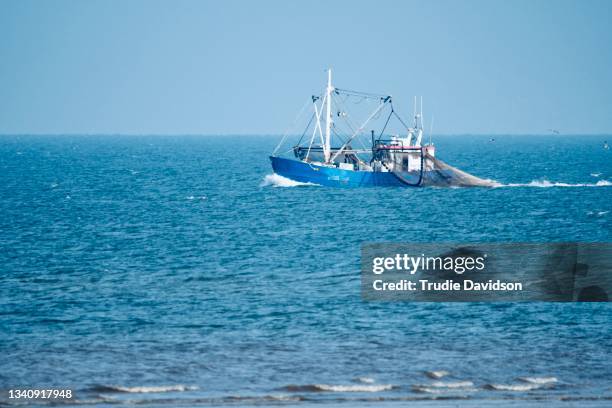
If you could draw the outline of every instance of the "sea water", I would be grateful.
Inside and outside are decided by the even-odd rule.
[[[69,388],[77,395],[69,404],[87,406],[146,406],[271,405],[362,406],[406,403],[439,406],[496,404],[500,406],[560,405],[609,406],[612,402],[612,307],[608,304],[499,303],[493,304],[407,303],[365,303],[360,298],[359,247],[362,242],[398,241],[447,242],[609,242],[612,237],[612,151],[602,149],[604,136],[497,136],[495,143],[483,136],[450,136],[435,138],[439,158],[474,175],[499,181],[498,188],[387,188],[335,189],[297,183],[272,174],[268,157],[279,138],[260,136],[4,136],[0,138],[0,404],[20,404],[6,396],[9,389]]]

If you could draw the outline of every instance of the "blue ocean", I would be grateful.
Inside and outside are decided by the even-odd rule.
[[[495,136],[442,136],[434,138],[439,159],[477,176],[499,181],[497,188],[383,188],[339,189],[294,183],[272,174],[268,157],[280,138],[271,136],[2,136],[0,144],[0,405],[11,406],[270,406],[416,406],[439,407],[612,406],[612,308],[609,303],[365,303],[360,296],[360,245],[365,242],[611,242],[612,238],[612,151],[603,148],[604,136]],[[69,388],[76,395],[68,401],[26,401],[7,398],[9,389]]]

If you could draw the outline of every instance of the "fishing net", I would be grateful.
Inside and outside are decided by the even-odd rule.
[[[499,184],[493,180],[480,178],[452,166],[428,154],[425,154],[426,162],[429,162],[424,171],[422,183],[423,186],[436,186],[459,187],[494,187]],[[429,168],[433,163],[433,169]]]
[[[425,186],[448,187],[494,187],[500,185],[493,180],[480,178],[452,166],[426,153],[421,156],[421,167],[423,171],[419,170],[410,172],[393,170],[398,168],[402,168],[402,164],[395,160],[391,159],[389,163],[393,163],[393,166],[389,166],[383,162],[383,164],[399,181],[408,186]]]

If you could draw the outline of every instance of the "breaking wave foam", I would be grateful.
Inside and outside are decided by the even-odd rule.
[[[356,382],[367,384],[370,384],[375,383],[375,379],[370,377],[358,377],[353,380]]]
[[[194,386],[178,385],[154,386],[142,386],[126,387],[122,386],[102,385],[94,387],[94,390],[100,392],[110,392],[133,393],[153,393],[176,392],[180,392],[196,390],[199,388]]]
[[[267,402],[274,401],[272,402],[283,401],[302,401],[305,399],[300,396],[280,394],[274,394],[276,395],[252,396],[231,396],[224,398],[226,400],[230,402],[236,402],[238,401],[244,403],[250,402],[256,404],[260,404],[263,402]]]
[[[426,370],[425,375],[433,379],[439,379],[450,374],[448,371],[443,370],[439,370],[437,371],[427,371]]]
[[[287,187],[308,186],[317,186],[317,184],[300,182],[284,177],[275,173],[273,173],[265,176],[260,185],[262,187],[268,186],[279,187]]]
[[[519,377],[518,380],[528,383],[537,384],[549,384],[558,382],[558,379],[555,377]]]
[[[435,394],[446,393],[450,392],[477,391],[474,387],[474,383],[471,381],[435,381],[429,384],[413,385],[412,387],[413,391],[417,392]],[[436,372],[443,375],[449,375],[446,371]]]
[[[527,383],[529,384],[489,384],[484,387],[491,390],[502,391],[511,391],[522,392],[534,390],[542,387],[542,384]]]
[[[311,384],[309,385],[289,385],[283,388],[284,390],[292,392],[376,392],[387,391],[396,387],[390,384],[376,384],[366,385],[367,384],[344,385]]]
[[[460,388],[471,387],[475,384],[471,381],[456,381],[452,382],[436,381],[429,385],[430,387],[441,388]]]
[[[557,187],[599,187],[612,186],[612,182],[605,180],[600,180],[595,183],[576,183],[574,184],[558,182],[551,182],[545,179],[540,180],[534,180],[529,183],[519,183],[499,184],[494,187],[536,187],[540,188]]]

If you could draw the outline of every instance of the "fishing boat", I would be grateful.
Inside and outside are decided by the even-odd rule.
[[[392,96],[355,91],[334,87],[332,83],[332,69],[327,70],[327,85],[321,94],[312,96],[307,103],[313,110],[300,139],[285,152],[278,154],[288,137],[286,133],[270,157],[273,170],[276,174],[298,182],[337,187],[393,186],[399,187],[448,186],[493,186],[494,182],[476,177],[453,167],[436,158],[436,150],[430,136],[429,143],[424,143],[423,105],[421,97],[419,110],[415,96],[413,125],[409,126],[394,109]],[[354,123],[355,117],[348,112],[345,103],[348,98],[371,102],[373,106],[359,126]],[[386,132],[392,119],[402,127],[402,133],[390,134]],[[382,126],[381,130],[368,129],[377,119]],[[369,133],[368,147],[362,139]],[[361,142],[361,148],[352,147],[357,142]]]

